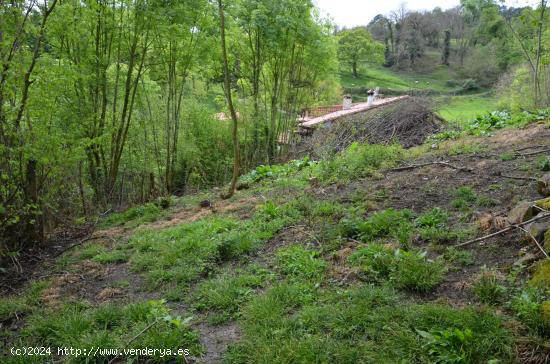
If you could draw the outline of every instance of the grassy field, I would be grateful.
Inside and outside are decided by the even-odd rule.
[[[368,66],[361,70],[358,78],[354,78],[350,72],[342,71],[340,75],[341,83],[346,92],[351,92],[355,101],[362,101],[367,97],[362,90],[378,87],[389,92],[393,91],[400,92],[420,92],[424,91],[439,94],[443,96],[432,96],[439,115],[448,121],[461,125],[473,119],[477,116],[495,110],[496,106],[496,99],[490,90],[482,89],[478,92],[465,95],[456,94],[460,89],[460,82],[453,70],[446,66],[438,65],[433,67],[425,67],[420,71],[398,71],[380,66]]]
[[[476,94],[478,95],[457,96],[436,98],[436,102],[439,115],[446,120],[460,125],[475,118],[475,117],[495,110],[496,106],[496,100],[489,94]]]

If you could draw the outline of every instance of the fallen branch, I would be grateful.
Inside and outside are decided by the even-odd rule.
[[[529,149],[531,149],[540,148],[544,146],[542,145],[530,145],[532,146],[528,146],[524,147],[514,150],[515,153]]]
[[[434,162],[429,162],[418,164],[405,166],[392,169],[389,170],[389,172],[393,172],[404,171],[413,169],[418,168],[420,168],[431,165],[440,165],[448,167],[457,170],[472,172],[472,169],[464,167],[460,167],[456,166],[453,165],[448,162],[442,161],[432,161]]]
[[[499,235],[521,227],[550,216],[550,214],[544,214],[535,217],[529,220],[519,224],[512,225],[508,227],[491,234],[478,238],[459,244],[455,245],[455,247],[462,247],[473,244],[473,243],[480,242]]]
[[[86,237],[81,239],[75,243],[58,252],[54,255],[54,259],[55,258],[76,247],[81,245],[86,242],[92,240],[107,238],[109,238],[108,236],[104,236],[100,235],[101,236],[94,236],[90,235]]]
[[[498,176],[511,179],[520,180],[533,181],[537,181],[537,179],[533,177],[529,177],[515,176],[501,174],[499,175],[495,175]]]
[[[519,227],[518,228],[526,233],[536,245],[546,258],[550,258],[546,252],[544,250],[535,237],[527,230],[522,227],[517,226]]]
[[[540,154],[546,153],[550,153],[550,149],[546,149],[544,150],[531,152],[529,153],[519,154],[519,156],[523,157],[535,155]]]

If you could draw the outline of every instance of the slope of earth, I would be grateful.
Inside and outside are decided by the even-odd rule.
[[[74,242],[59,257],[50,259],[29,275],[28,283],[0,299],[0,333],[5,363],[54,362],[320,363],[393,363],[398,362],[451,363],[546,363],[549,359],[549,330],[542,307],[548,303],[548,287],[529,280],[544,256],[518,230],[460,248],[454,246],[498,229],[499,221],[521,200],[539,200],[534,179],[544,173],[540,168],[550,152],[550,129],[544,122],[521,129],[505,129],[487,137],[461,139],[404,150],[398,145],[354,145],[331,160],[314,162],[305,159],[253,174],[247,187],[228,200],[219,200],[219,190],[176,200],[165,210],[153,204],[109,216],[91,236]],[[13,356],[10,348],[45,347],[53,350],[43,356]],[[168,349],[172,352],[106,352],[104,348],[131,349]],[[57,348],[81,349],[69,355]]]

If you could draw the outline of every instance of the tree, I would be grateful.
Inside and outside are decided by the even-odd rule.
[[[220,29],[220,35],[222,55],[224,80],[224,89],[227,103],[233,124],[232,131],[232,136],[234,148],[233,163],[233,170],[230,188],[227,195],[223,196],[228,199],[234,195],[239,174],[240,151],[238,133],[238,118],[233,103],[231,91],[231,85],[226,44],[225,27],[225,17],[224,6],[222,0],[218,0],[219,19]]]
[[[369,62],[374,63],[379,63],[383,62],[384,52],[384,45],[373,40],[369,32],[363,27],[358,27],[348,30],[342,31],[339,35],[339,42],[338,54],[341,61],[351,67],[353,76],[356,78],[358,77],[358,68],[361,63]]]
[[[517,30],[512,21],[512,17],[507,19],[507,23],[511,31],[520,47],[525,60],[529,67],[532,78],[532,84],[535,106],[542,106],[541,69],[544,64],[544,58],[545,50],[543,45],[545,32],[548,28],[548,22],[546,18],[548,2],[547,0],[541,0],[538,9],[534,11],[528,8],[525,8],[518,20],[519,26],[521,26],[523,31],[521,32]]]
[[[444,38],[444,42],[442,56],[442,64],[445,65],[449,65],[450,50],[451,36],[451,31],[449,30],[445,30],[444,34],[445,34]]]

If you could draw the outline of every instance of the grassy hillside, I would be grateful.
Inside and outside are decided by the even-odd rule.
[[[351,72],[341,71],[340,76],[341,83],[345,92],[351,93],[356,101],[364,101],[366,97],[365,91],[371,88],[380,87],[383,92],[391,94],[396,93],[402,94],[409,93],[420,94],[424,93],[434,101],[434,105],[441,116],[445,119],[454,123],[463,124],[473,119],[477,116],[495,110],[496,106],[496,101],[491,90],[481,89],[466,92],[460,87],[466,80],[460,80],[452,68],[438,64],[436,60],[430,59],[439,56],[431,52],[424,65],[418,65],[417,69],[406,71],[400,71],[379,66],[367,66],[361,70],[358,78],[354,78]]]
[[[540,176],[540,154],[524,151],[536,144],[535,152],[550,149],[548,125],[536,124],[523,129],[492,130],[493,136],[475,137],[464,135],[455,140],[440,142],[438,150],[426,145],[405,151],[398,145],[354,145],[333,159],[315,162],[305,159],[278,166],[259,168],[242,178],[243,189],[229,200],[219,200],[219,189],[170,201],[172,205],[151,204],[108,216],[90,239],[80,241],[32,275],[29,283],[10,296],[0,299],[1,338],[5,352],[12,346],[72,347],[90,350],[97,348],[177,348],[189,350],[187,362],[266,363],[457,362],[463,363],[514,362],[518,356],[547,349],[549,330],[547,312],[542,310],[548,278],[540,273],[532,279],[531,262],[516,264],[520,253],[537,255],[535,245],[522,243],[520,232],[460,248],[454,246],[485,233],[483,221],[495,211],[509,211],[517,201],[538,199],[534,184],[504,176]],[[175,357],[156,354],[127,354],[124,358],[168,362]],[[111,353],[95,352],[95,362],[107,362],[115,357]],[[47,356],[67,361],[84,362],[85,353],[78,357]],[[2,362],[11,363],[29,362],[9,355]],[[394,170],[398,165],[420,165],[416,168]],[[445,159],[446,165],[429,163]]]

